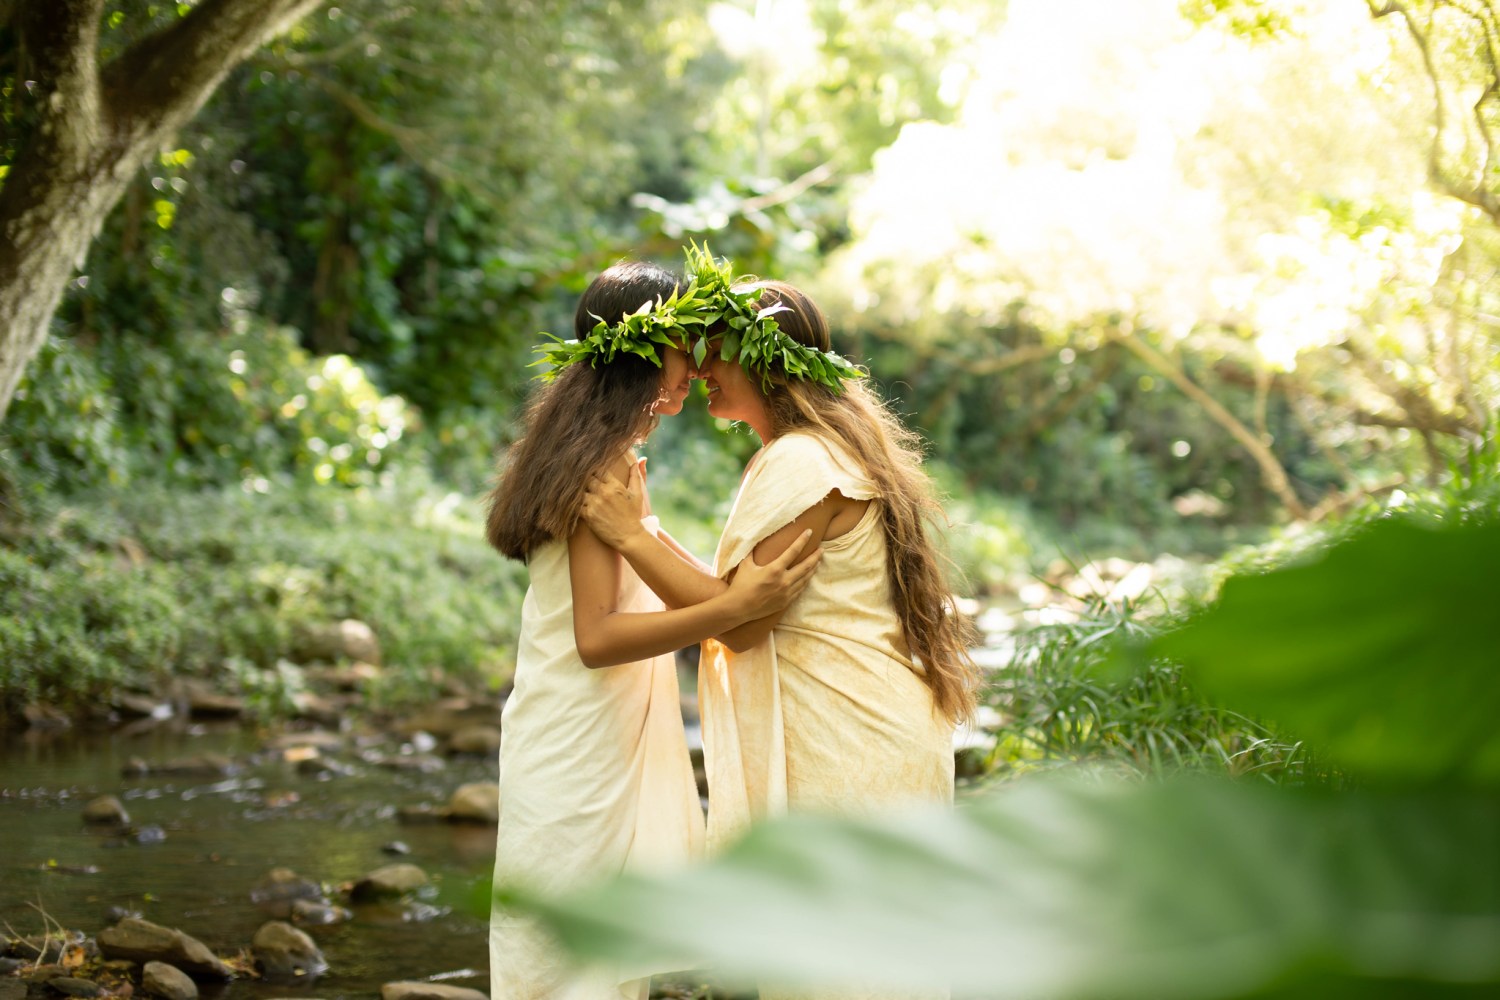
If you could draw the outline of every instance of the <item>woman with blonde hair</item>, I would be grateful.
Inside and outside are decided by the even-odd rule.
[[[789,810],[863,813],[905,803],[953,800],[953,729],[973,709],[977,673],[969,655],[970,627],[953,612],[950,588],[925,522],[942,513],[922,468],[918,442],[844,360],[831,353],[827,322],[810,298],[787,282],[763,281],[723,293],[732,307],[707,339],[700,375],[707,381],[709,414],[750,425],[764,444],[749,464],[719,543],[712,571],[703,572],[642,528],[631,513],[642,484],[633,470],[630,486],[594,479],[581,515],[670,606],[688,606],[725,592],[743,559],[780,557],[807,531],[823,556],[805,592],[788,607],[721,632],[704,644],[699,683],[709,797],[709,848],[720,847],[755,819]]]
[[[524,601],[513,688],[503,709],[495,883],[548,894],[623,871],[683,864],[701,852],[704,818],[683,734],[674,650],[783,607],[806,585],[813,563],[794,564],[802,546],[795,544],[766,566],[747,561],[730,589],[669,611],[578,516],[590,476],[622,482],[637,463],[632,447],[645,439],[661,415],[679,412],[693,373],[676,319],[677,276],[653,265],[631,261],[608,268],[582,294],[575,316],[575,338],[547,350],[554,367],[526,411],[524,436],[512,446],[488,506],[488,537],[501,554],[526,562],[531,582]],[[579,976],[530,920],[496,909],[491,920],[491,998],[645,999],[651,969],[616,969]],[[637,503],[631,519],[658,539],[654,522]]]

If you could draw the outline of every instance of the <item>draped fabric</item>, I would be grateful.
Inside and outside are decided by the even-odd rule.
[[[524,601],[514,687],[503,712],[499,778],[500,806],[495,869],[496,884],[513,883],[550,893],[626,870],[663,870],[699,856],[703,843],[703,814],[686,746],[674,656],[591,670],[581,662],[575,645],[567,542],[553,541],[537,550],[530,561],[531,584]],[[622,968],[580,975],[569,971],[553,944],[529,921],[497,910],[490,923],[491,1000],[592,1000],[645,999],[649,975],[666,969]],[[625,565],[618,607],[626,611],[661,611],[661,601]]]
[[[708,850],[721,849],[755,819],[792,810],[863,814],[914,802],[953,801],[953,726],[935,709],[930,691],[907,648],[890,591],[881,503],[872,481],[839,443],[800,431],[773,440],[752,461],[723,532],[715,559],[715,572],[724,577],[763,540],[835,491],[853,499],[872,500],[854,529],[822,543],[823,557],[810,584],[764,641],[739,655],[713,639],[704,644],[699,681],[709,793]]]

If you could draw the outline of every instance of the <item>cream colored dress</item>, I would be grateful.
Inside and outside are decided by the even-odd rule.
[[[495,868],[496,883],[518,882],[531,889],[553,892],[629,869],[658,870],[680,865],[702,854],[703,814],[685,741],[674,657],[667,655],[640,662],[592,670],[581,662],[575,645],[567,542],[554,540],[535,551],[530,561],[530,587],[524,600],[514,688],[503,711],[499,778],[500,806]],[[570,972],[558,951],[530,922],[497,910],[490,921],[491,999],[645,1000],[649,975],[662,969],[618,969],[581,976]],[[618,607],[628,611],[659,611],[664,606],[626,564]]]
[[[724,577],[762,541],[836,490],[852,499],[872,499],[855,528],[822,544],[823,558],[808,587],[764,641],[741,655],[710,639],[704,646],[699,683],[709,795],[708,850],[722,849],[753,820],[791,810],[864,814],[914,802],[953,801],[953,725],[935,710],[931,693],[910,657],[888,587],[885,532],[873,483],[841,445],[803,431],[778,437],[757,455],[744,479],[715,554],[715,573]]]

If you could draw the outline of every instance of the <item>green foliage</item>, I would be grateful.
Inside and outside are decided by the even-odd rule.
[[[992,729],[996,744],[982,764],[996,779],[1078,765],[1117,775],[1161,776],[1186,771],[1261,777],[1278,782],[1300,782],[1308,776],[1306,753],[1300,744],[1289,743],[1247,715],[1220,707],[1188,682],[1178,664],[1155,659],[1128,673],[1117,670],[1114,651],[1122,644],[1141,643],[1154,636],[1159,628],[1140,618],[1135,607],[1094,601],[1077,621],[1035,627],[1018,633],[1011,665],[993,675],[983,700],[998,711],[1002,721]]]
[[[240,489],[196,493],[144,483],[129,491],[78,497],[33,523],[0,552],[0,692],[9,704],[28,697],[81,706],[119,687],[149,687],[169,675],[197,675],[244,688],[267,713],[284,707],[296,686],[296,672],[280,663],[298,656],[301,634],[310,626],[348,618],[363,620],[378,633],[389,675],[383,698],[427,698],[440,677],[494,685],[508,675],[524,586],[524,568],[501,559],[480,539],[472,502],[438,490],[415,473],[404,488],[341,490],[276,481],[265,495]]]
[[[802,815],[759,826],[707,867],[663,877],[630,876],[553,901],[503,889],[500,899],[539,915],[575,954],[668,969],[703,964],[743,984],[770,983],[808,993],[834,989],[924,995],[950,988],[955,995],[994,998],[1072,998],[1391,997],[1491,995],[1500,973],[1492,932],[1500,912],[1500,803],[1439,795],[1380,797],[1192,781],[1132,787],[1038,780],[952,812],[926,812],[860,823]]]
[[[141,687],[161,677],[179,649],[183,613],[170,571],[157,568],[133,575],[121,568],[117,553],[96,551],[76,553],[76,558],[58,559],[58,549],[69,546],[53,544],[36,553],[0,547],[0,690],[6,699],[55,699],[66,691],[80,703],[120,687]]]
[[[185,332],[166,344],[141,343],[125,337],[107,337],[91,352],[72,341],[53,339],[30,369],[10,413],[6,428],[22,464],[49,481],[64,480],[72,490],[142,478],[197,484],[262,479],[288,473],[301,479],[350,485],[370,482],[398,448],[410,414],[401,398],[381,394],[359,366],[343,355],[315,360],[300,348],[290,331],[238,316],[232,333]]]
[[[81,486],[123,482],[129,475],[130,456],[125,446],[120,402],[111,377],[90,352],[83,351],[71,341],[49,337],[29,367],[8,411],[5,430],[15,445],[15,460],[44,485],[62,480]]]
[[[1052,533],[1071,536],[1074,549],[1124,548],[1144,537],[1160,536],[1162,546],[1214,553],[1248,526],[1273,520],[1277,502],[1265,487],[1259,469],[1222,427],[1203,418],[1199,407],[1122,347],[1100,343],[1094,350],[1047,349],[1049,335],[1020,321],[1004,329],[975,329],[973,319],[951,316],[946,331],[933,342],[921,343],[890,330],[848,330],[844,337],[863,340],[871,371],[885,382],[884,390],[932,442],[932,451],[961,474],[968,490],[1021,498]],[[1266,425],[1278,442],[1278,455],[1312,494],[1325,490],[1335,482],[1284,400],[1272,400]],[[1215,393],[1230,409],[1253,409],[1251,391],[1221,384]],[[1012,353],[1033,357],[1027,364],[994,368],[998,360]],[[1185,517],[1173,506],[1184,498],[1196,501],[1198,511]],[[1193,377],[1214,384],[1212,371],[1200,371],[1196,361],[1191,364]]]
[[[1355,532],[1319,561],[1230,582],[1216,605],[1155,642],[1152,651],[1181,658],[1186,681],[1306,737],[1360,783],[1345,790],[1198,779],[1140,783],[1025,781],[951,811],[924,812],[860,822],[800,815],[764,824],[707,866],[665,877],[630,876],[558,899],[536,899],[503,887],[500,899],[539,915],[577,954],[598,959],[712,965],[737,977],[805,986],[932,990],[996,997],[1248,997],[1490,995],[1500,983],[1500,953],[1492,947],[1500,911],[1500,760],[1492,727],[1495,626],[1488,599],[1500,529],[1483,519],[1436,529],[1388,518]],[[1082,649],[1096,630],[1082,629],[1071,645]]]
[[[1500,743],[1494,721],[1500,710],[1500,687],[1490,683],[1464,686],[1442,682],[1464,664],[1486,662],[1500,647],[1500,621],[1494,614],[1494,567],[1500,564],[1500,524],[1462,531],[1436,530],[1391,520],[1375,524],[1312,564],[1228,580],[1217,603],[1186,629],[1160,637],[1151,647],[1154,654],[1183,662],[1213,698],[1281,721],[1359,774],[1418,783],[1447,778],[1493,787],[1500,784]]]
[[[981,594],[994,592],[1030,570],[1044,533],[1024,503],[968,488],[951,465],[944,461],[927,462],[927,469],[941,498],[947,523],[938,534],[945,554],[960,578],[959,588],[966,594]]]
[[[1182,15],[1190,22],[1200,26],[1214,24],[1231,33],[1254,41],[1267,41],[1272,40],[1292,30],[1292,23],[1282,3],[1265,0],[1184,0],[1179,4]]]

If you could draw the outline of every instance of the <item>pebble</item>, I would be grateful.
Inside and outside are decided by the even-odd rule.
[[[381,987],[381,1000],[489,1000],[486,994],[478,990],[430,982],[412,981],[398,981],[385,984]]]
[[[352,914],[348,909],[331,904],[324,900],[299,899],[292,903],[290,910],[290,918],[298,924],[311,925],[327,925],[341,923],[352,919]]]
[[[112,795],[105,795],[93,799],[85,805],[82,815],[83,822],[90,825],[126,826],[130,823],[129,815],[119,798]]]
[[[253,937],[251,949],[257,964],[267,978],[314,978],[327,971],[328,963],[314,942],[305,932],[283,921],[271,921],[261,926]]]
[[[192,979],[176,967],[164,962],[153,961],[145,963],[141,982],[143,991],[164,1000],[197,1000],[198,990]]]
[[[451,821],[493,824],[498,824],[499,802],[498,784],[493,781],[464,784],[453,793],[448,806],[448,817]]]
[[[428,875],[418,866],[407,863],[397,863],[384,866],[371,872],[353,886],[351,890],[351,899],[360,901],[402,894],[429,884]]]

